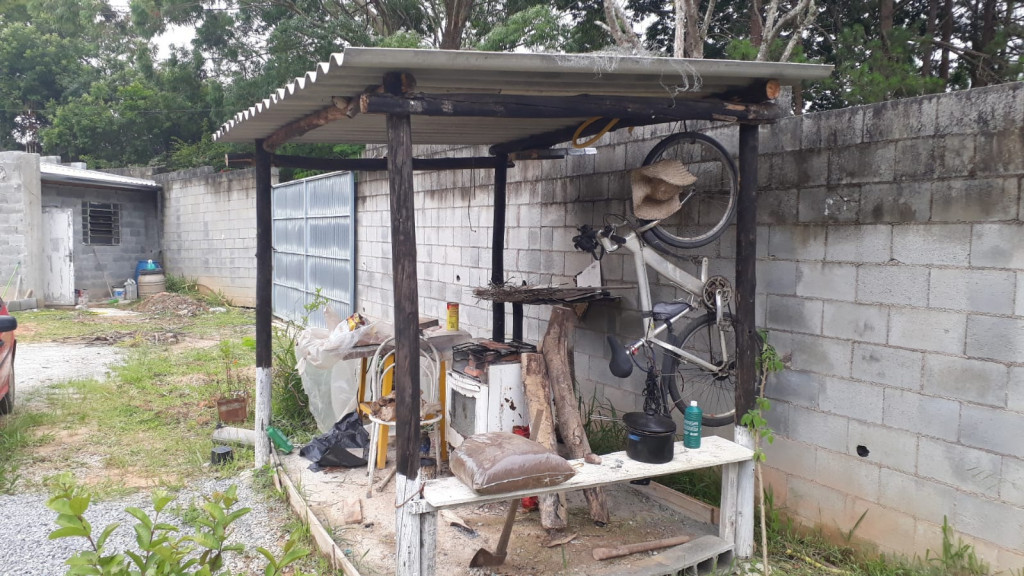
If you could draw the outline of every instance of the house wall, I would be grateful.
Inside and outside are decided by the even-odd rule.
[[[88,290],[91,298],[98,300],[111,297],[108,287],[122,286],[127,278],[133,278],[138,260],[159,259],[159,247],[156,191],[130,190],[116,190],[52,184],[42,184],[42,207],[54,207],[67,208],[73,211],[72,221],[74,230],[73,258],[75,274],[75,288]],[[82,201],[120,203],[120,244],[115,246],[85,245],[82,241]]]
[[[0,276],[4,287],[16,272],[22,277],[21,290],[22,296],[31,289],[37,298],[42,298],[44,283],[43,271],[45,264],[43,259],[40,169],[39,168],[39,155],[13,151],[0,152]],[[15,298],[13,284],[5,299],[10,300]]]
[[[913,554],[940,547],[943,516],[994,568],[1024,567],[1024,373],[1024,193],[1024,84],[1011,84],[785,119],[761,130],[757,320],[790,367],[769,384],[776,441],[767,450],[775,501],[801,523],[850,532],[883,551]],[[629,191],[625,170],[637,166],[656,141],[673,130],[663,126],[606,135],[596,156],[573,156],[564,160],[521,162],[509,172],[505,265],[508,278],[533,284],[566,283],[592,260],[572,249],[576,226],[601,223],[604,214],[626,214]],[[489,282],[493,181],[489,170],[415,174],[420,313],[443,318],[446,300],[461,302],[461,325],[478,336],[490,336],[490,305],[473,297],[471,290]],[[575,368],[582,395],[621,412],[640,408],[641,379],[617,380],[608,373],[605,335],[636,336],[640,326],[635,295],[627,291],[619,303],[593,305],[575,331]],[[391,318],[390,226],[386,174],[363,174],[358,187],[357,306],[369,316]],[[712,273],[733,276],[735,239],[731,230],[714,244],[681,255],[679,264],[696,273],[693,256],[710,256]],[[636,274],[624,256],[612,254],[601,260],[605,285],[633,283]],[[524,336],[535,343],[543,333],[549,308],[527,305]],[[710,131],[735,153],[739,131],[730,127]],[[424,148],[417,155],[473,155],[484,150]],[[671,298],[672,289],[655,285],[655,300]]]
[[[252,169],[218,173],[209,167],[153,176],[163,187],[163,257],[165,269],[170,273],[197,279],[198,283],[224,295],[236,305],[255,306],[256,252],[255,173]]]

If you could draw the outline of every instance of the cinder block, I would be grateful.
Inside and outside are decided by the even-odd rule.
[[[906,305],[924,305],[927,301],[928,277],[928,269],[923,267],[892,265],[863,265],[858,269],[857,288],[857,301],[867,303],[895,304]]]
[[[842,146],[850,146],[862,142],[864,122],[864,107],[852,107],[843,109],[832,110],[807,117],[802,123],[801,148],[834,148]]]
[[[768,425],[774,432],[777,436],[788,437],[789,433],[788,423],[789,409],[790,404],[786,402],[776,400],[771,402],[770,408],[765,414]]]
[[[767,328],[815,334],[820,334],[822,318],[822,301],[782,296],[767,296]]]
[[[982,267],[1010,268],[1019,270],[1024,269],[1024,250],[1020,249],[1024,231],[1024,223],[1018,222],[1003,224],[980,224],[973,226],[970,261],[971,266]]]
[[[1018,570],[1024,566],[1024,554],[1019,549],[999,548],[997,555],[997,559],[993,562],[991,562],[993,570],[1002,571],[1007,571],[1012,574],[1012,570]]]
[[[977,140],[978,153],[977,153],[975,173],[979,175],[995,175],[1018,174],[1024,172],[1024,133],[1019,125],[992,133],[986,134]]]
[[[790,337],[792,345],[792,368],[798,370],[805,370],[821,374],[845,377],[850,375],[851,357],[851,342],[807,335],[793,334]]]
[[[923,390],[931,395],[955,398],[1000,407],[1005,406],[1008,377],[1008,368],[1001,364],[972,359],[930,354],[925,355],[924,382]]]
[[[1017,319],[970,315],[967,324],[967,340],[966,354],[972,357],[992,359],[1007,362],[1020,362],[1024,356],[1024,319]]]
[[[916,352],[888,347],[858,343],[854,345],[852,374],[854,378],[906,389],[919,390],[921,386],[921,371],[923,363],[923,354]]]
[[[957,492],[955,488],[896,471],[883,468],[881,472],[879,503],[894,509],[907,513],[916,518],[941,525],[944,517],[952,517]]]
[[[770,375],[766,385],[766,394],[769,398],[781,400],[785,402],[811,408],[818,408],[818,392],[824,377],[816,374],[794,370],[785,370]]]
[[[881,182],[893,181],[895,171],[895,143],[891,142],[872,143],[832,149],[829,159],[829,177],[828,181],[829,185]]]
[[[1011,367],[1010,372],[1008,388],[1008,397],[1007,408],[1020,412],[1024,412],[1024,367]]]
[[[995,270],[933,269],[930,276],[929,307],[976,312],[1004,314],[1013,307],[1016,276],[1012,271]]]
[[[758,292],[781,295],[794,295],[796,291],[796,263],[791,261],[758,260],[757,265],[757,274]]]
[[[1024,460],[1017,458],[1008,456],[1004,456],[1002,460],[1002,474],[999,492],[999,499],[1019,507],[1024,507]]]
[[[1024,445],[1019,432],[1024,430],[1024,414],[1015,413],[1004,410],[966,404],[962,406],[960,426],[960,441],[967,445],[1019,458],[1024,458]]]
[[[1001,456],[979,450],[928,438],[920,438],[919,443],[917,467],[919,475],[937,480],[977,494],[997,494],[999,488],[1001,464]]]
[[[849,226],[828,226],[826,259],[830,261],[844,261],[860,263],[869,262],[884,263],[890,260],[892,253],[892,227],[888,225],[853,225]]]
[[[895,226],[893,232],[893,258],[905,264],[967,266],[971,253],[971,225],[930,224],[928,225],[917,225]]]
[[[1018,272],[1016,282],[1016,298],[1015,315],[1020,316],[1024,316],[1024,272]]]
[[[847,454],[861,458],[866,461],[875,462],[885,467],[913,474],[916,469],[916,464],[918,437],[916,434],[879,425],[851,420],[849,430]],[[863,451],[858,448],[862,448],[867,451],[866,456],[860,456]],[[883,469],[883,476],[887,470]]]
[[[818,406],[821,411],[837,414],[851,418],[851,430],[855,420],[878,423],[882,423],[883,407],[883,390],[881,386],[872,384],[836,378],[827,377],[822,380],[821,387],[818,393]]]
[[[820,260],[824,258],[825,252],[825,226],[773,226],[770,230],[768,242],[768,251],[771,258],[787,260]]]
[[[933,138],[916,138],[906,140],[900,140],[896,142],[896,156],[899,160],[895,165],[895,179],[899,181],[935,178],[936,146]]]
[[[1019,200],[1017,178],[992,178],[988,179],[968,178],[960,180],[944,180],[942,186],[934,186],[932,194],[932,220],[946,222],[971,222],[1009,220],[1014,220]]]
[[[984,133],[1019,127],[1024,123],[1021,119],[1024,115],[1021,94],[1024,90],[1017,84],[993,86],[948,94],[938,99],[936,134]]]
[[[864,142],[888,140],[901,140],[909,138],[919,138],[933,135],[936,129],[937,97],[933,96],[915,97],[883,102],[864,107]]]
[[[1024,550],[1024,508],[1008,506],[1003,502],[992,500],[987,497],[960,492],[957,496],[955,513],[951,523],[958,532],[986,540],[1013,550]]]
[[[879,488],[879,468],[876,464],[851,456],[826,450],[818,450],[816,464],[816,481],[846,494],[853,495],[873,501],[877,501]]]
[[[797,477],[790,477],[787,493],[787,502],[789,510],[813,524],[833,525],[836,518],[844,516],[846,511],[846,495],[840,491],[824,486],[816,482]]]
[[[871,542],[878,546],[878,551],[890,554],[903,554],[913,546],[915,537],[915,519],[910,515],[861,499],[851,498],[847,505],[848,512],[837,525],[839,529],[845,532],[852,532],[855,540],[860,539]]]
[[[890,326],[889,343],[900,347],[958,354],[963,354],[965,342],[966,314],[923,309],[906,309],[894,308],[890,315]]]
[[[852,340],[877,343],[883,343],[887,342],[889,308],[880,306],[857,304],[845,302],[825,301],[824,305],[822,333],[827,336]]]
[[[852,300],[856,297],[857,275],[857,267],[851,264],[843,264],[827,262],[799,262],[796,266],[796,294],[800,296],[823,298],[831,300]]]
[[[784,189],[772,189],[759,191],[757,217],[758,224],[795,224],[798,220],[798,191],[794,188],[786,188]],[[772,188],[778,188],[780,184],[774,183]]]
[[[857,220],[859,209],[859,189],[855,186],[846,186],[839,188],[830,188],[820,187],[800,189],[799,194],[798,216],[801,223],[852,222]]]
[[[911,181],[871,184],[866,184],[860,187],[859,222],[863,224],[889,223],[926,222],[930,220],[931,208],[931,196],[933,183],[929,181]]]
[[[808,479],[815,479],[817,472],[816,457],[818,450],[813,446],[793,441],[787,438],[777,436],[775,442],[764,446],[767,466],[777,469],[788,474]]]
[[[848,444],[848,436],[849,420],[845,417],[823,413],[794,405],[790,405],[789,413],[789,426],[791,439],[838,452],[844,452]]]

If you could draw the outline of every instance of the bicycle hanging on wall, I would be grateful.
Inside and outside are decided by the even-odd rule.
[[[610,372],[621,379],[631,376],[634,365],[646,373],[644,412],[670,416],[673,409],[684,410],[691,400],[697,400],[703,410],[703,424],[712,428],[735,422],[736,350],[736,328],[730,305],[734,295],[731,282],[723,276],[708,276],[708,258],[701,258],[698,278],[686,272],[660,254],[674,255],[681,249],[697,248],[713,242],[725,232],[735,214],[738,194],[738,170],[724,148],[716,140],[699,133],[684,132],[671,135],[657,144],[646,157],[641,168],[631,172],[634,219],[608,214],[600,230],[584,224],[574,239],[575,249],[590,252],[597,261],[605,254],[622,250],[632,254],[637,278],[642,321],[642,337],[623,346],[614,334],[606,336],[611,349]],[[681,298],[667,302],[652,302],[649,270],[653,270],[686,294]],[[674,329],[682,319],[693,314],[697,316],[679,332]]]

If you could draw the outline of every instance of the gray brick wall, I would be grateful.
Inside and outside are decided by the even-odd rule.
[[[769,419],[779,438],[767,451],[776,501],[800,522],[848,532],[867,511],[856,533],[883,551],[913,554],[940,546],[942,516],[997,569],[1023,566],[1024,456],[1016,431],[1024,430],[1024,122],[1024,84],[1013,84],[784,119],[761,130],[757,319],[789,362],[787,371],[771,379],[768,390],[774,401]],[[657,126],[606,135],[597,155],[544,162],[520,162],[509,173],[505,261],[508,279],[531,284],[568,284],[591,260],[573,251],[570,239],[580,224],[600,224],[605,214],[625,214],[630,206],[625,170],[637,166],[649,149],[675,127]],[[416,174],[421,314],[443,317],[446,300],[460,301],[462,326],[478,336],[490,336],[490,305],[470,293],[489,281],[493,181],[488,171]],[[640,326],[635,291],[624,291],[618,303],[594,305],[580,321],[575,337],[576,373],[583,396],[622,412],[640,407],[641,377],[622,381],[608,374],[605,335],[636,336]],[[366,314],[391,317],[390,254],[386,175],[377,172],[359,178],[358,303]],[[713,273],[733,276],[735,239],[731,231],[716,242],[678,260],[695,273],[691,258],[710,256]],[[626,255],[610,254],[601,261],[605,284],[631,284],[637,275]],[[546,326],[548,307],[526,306],[525,338],[536,343]],[[418,155],[475,155],[484,149],[422,149]],[[736,128],[712,130],[735,153]],[[655,300],[673,297],[673,288],[654,278]]]
[[[0,153],[0,275],[6,280],[16,273],[21,277],[21,296],[31,290],[37,298],[42,298],[44,291],[44,271],[46,265],[43,254],[40,169],[38,154],[9,151]],[[13,288],[7,295],[8,300],[15,298]]]

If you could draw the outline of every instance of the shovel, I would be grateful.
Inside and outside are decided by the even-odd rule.
[[[513,523],[520,503],[520,499],[516,499],[509,502],[508,510],[496,550],[493,554],[482,547],[477,551],[471,560],[470,567],[498,566],[504,563],[507,555],[507,548]]]

